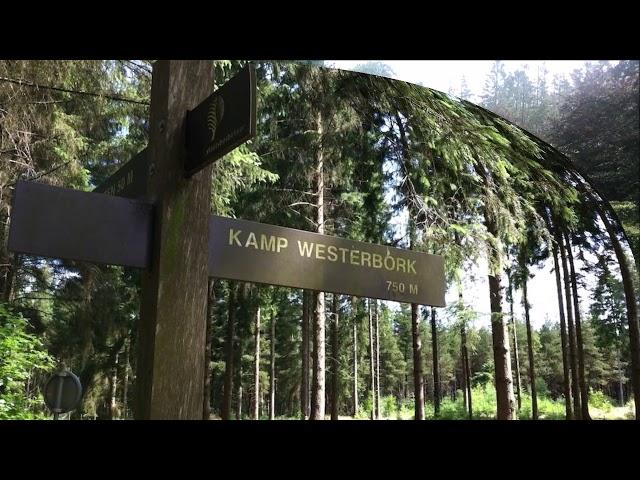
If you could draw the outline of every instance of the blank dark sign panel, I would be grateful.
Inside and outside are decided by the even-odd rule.
[[[120,168],[104,182],[93,190],[95,192],[135,199],[143,199],[147,192],[147,185],[149,173],[149,161],[147,148],[145,148]]]
[[[209,249],[209,274],[214,277],[330,292],[402,302],[436,306],[445,306],[444,258],[440,256],[372,244],[288,228],[248,221],[215,216],[210,217]]]
[[[102,194],[79,191],[30,182],[20,182],[16,185],[11,214],[11,226],[8,245],[10,250],[20,253],[49,257],[144,268],[150,264],[150,246],[152,214],[152,205],[143,202]]]

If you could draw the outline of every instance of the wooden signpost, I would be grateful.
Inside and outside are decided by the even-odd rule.
[[[256,128],[256,78],[252,64],[208,97],[213,71],[211,61],[156,61],[153,71],[149,146],[91,193],[19,181],[13,199],[9,249],[18,253],[143,268],[140,322],[138,326],[138,358],[136,419],[202,419],[207,278],[214,277],[444,307],[445,282],[443,257],[281,227],[210,215],[211,163],[254,136]]]

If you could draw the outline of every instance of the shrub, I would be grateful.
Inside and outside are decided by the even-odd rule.
[[[609,412],[615,407],[612,403],[610,398],[601,391],[597,390],[592,390],[589,395],[589,406],[603,411],[604,412]]]
[[[43,418],[45,414],[42,409],[42,402],[39,390],[33,384],[38,375],[54,366],[53,359],[49,356],[40,340],[32,334],[27,333],[27,322],[21,315],[14,312],[4,304],[0,303],[0,419],[24,419]]]

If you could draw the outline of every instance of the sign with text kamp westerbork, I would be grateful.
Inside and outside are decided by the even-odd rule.
[[[189,177],[253,137],[256,133],[256,73],[254,64],[248,64],[235,76],[223,85],[199,105],[187,113],[186,126],[186,144],[187,154],[184,167],[185,175]]]
[[[444,260],[442,256],[357,241],[289,228],[225,217],[211,216],[209,230],[209,275],[213,277],[330,292],[402,302],[445,307],[445,285]]]

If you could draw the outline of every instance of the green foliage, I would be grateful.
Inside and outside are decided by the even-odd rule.
[[[623,225],[627,237],[630,243],[630,247],[635,260],[636,268],[639,268],[640,264],[640,198],[637,202],[629,201],[617,201],[611,202],[611,204]]]
[[[611,401],[602,391],[596,390],[592,390],[589,394],[589,406],[601,410],[605,412],[610,412],[614,407]]]
[[[51,370],[54,366],[53,358],[48,354],[41,340],[36,336],[28,332],[28,325],[25,319],[4,303],[0,303],[0,419],[32,419],[45,417],[40,390],[43,374]]]

